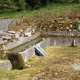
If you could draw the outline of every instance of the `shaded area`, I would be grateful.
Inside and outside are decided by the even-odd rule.
[[[12,65],[12,69],[23,69],[24,65],[25,65],[24,60],[23,60],[21,55],[20,54],[16,54],[13,53],[9,54],[8,59],[11,61]]]
[[[36,54],[40,56],[45,56],[46,54],[42,48],[40,46],[36,45],[34,48]]]

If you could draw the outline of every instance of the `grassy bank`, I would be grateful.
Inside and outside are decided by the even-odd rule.
[[[44,49],[46,53],[46,56],[42,57],[43,56],[36,56],[31,59],[26,63],[31,66],[30,68],[26,68],[22,70],[13,70],[9,72],[4,72],[4,75],[1,77],[0,78],[4,78],[6,80],[79,80],[80,78],[80,53],[79,55],[80,51],[80,48],[76,47],[72,47],[58,46],[49,46],[51,47],[47,47]],[[1,76],[3,72],[0,72],[0,76]]]
[[[33,10],[25,11],[18,12],[6,13],[0,14],[0,17],[7,17],[7,16],[11,18],[17,18],[25,16],[32,16],[30,15],[34,16],[40,14],[49,12],[47,13],[60,13],[64,11],[69,10],[76,8],[79,8],[80,6],[80,4],[51,4],[47,6],[37,10]]]

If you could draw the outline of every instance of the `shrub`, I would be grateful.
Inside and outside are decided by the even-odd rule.
[[[7,12],[19,11],[24,10],[36,9],[40,8],[49,4],[56,3],[62,3],[60,4],[69,3],[74,3],[72,2],[76,3],[80,3],[80,0],[0,0],[0,13]]]

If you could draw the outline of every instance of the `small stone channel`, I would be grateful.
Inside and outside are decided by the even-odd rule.
[[[32,40],[21,45],[10,50],[10,52],[15,54],[19,52],[24,51],[24,50],[29,48],[34,45],[40,42],[41,40],[42,42],[42,38],[37,38],[33,40]]]

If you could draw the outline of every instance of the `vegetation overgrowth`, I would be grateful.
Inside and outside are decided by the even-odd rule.
[[[18,11],[27,10],[38,9],[45,6],[49,4],[58,3],[64,4],[67,3],[69,4],[74,3],[80,3],[80,0],[0,0],[0,13],[7,12],[13,12]]]
[[[37,55],[30,59],[27,63],[27,65],[31,65],[30,66],[29,68],[26,68],[22,70],[14,70],[7,72],[0,71],[0,79],[11,80],[79,80],[80,78],[80,53],[79,55],[80,51],[80,48],[79,47],[75,47],[59,46],[49,46],[47,47],[43,50],[47,53],[46,54],[43,58],[42,56],[37,56]]]
[[[14,22],[12,22],[16,24],[14,25],[16,26],[13,26],[11,25],[12,23],[10,25],[9,28],[9,30],[18,30],[23,29],[24,30],[29,27],[32,26],[36,26],[38,29],[40,27],[44,19],[44,23],[48,25],[53,21],[57,19],[58,18],[63,18],[69,21],[69,19],[72,20],[80,19],[80,4],[78,3],[77,5],[76,3],[70,4],[63,4],[57,3],[55,4],[50,4],[45,7],[35,10],[28,10],[13,12],[0,14],[0,18],[9,18],[16,19],[17,17],[18,19],[19,20],[15,22],[15,19]],[[21,21],[23,22],[18,22],[20,21]],[[73,22],[75,22],[74,20]]]
[[[57,3],[55,4],[50,4],[45,7],[35,10],[27,10],[21,11],[9,12],[10,13],[6,12],[0,13],[0,17],[4,18],[3,17],[17,18],[23,17],[26,16],[32,16],[30,17],[35,16],[37,16],[38,19],[38,16],[36,15],[41,15],[45,16],[42,14],[46,13],[44,14],[48,13],[55,13],[60,14],[62,12],[76,8],[80,8],[80,3],[76,4],[77,3],[69,4],[61,4]],[[54,15],[55,14],[53,14],[53,15]]]

